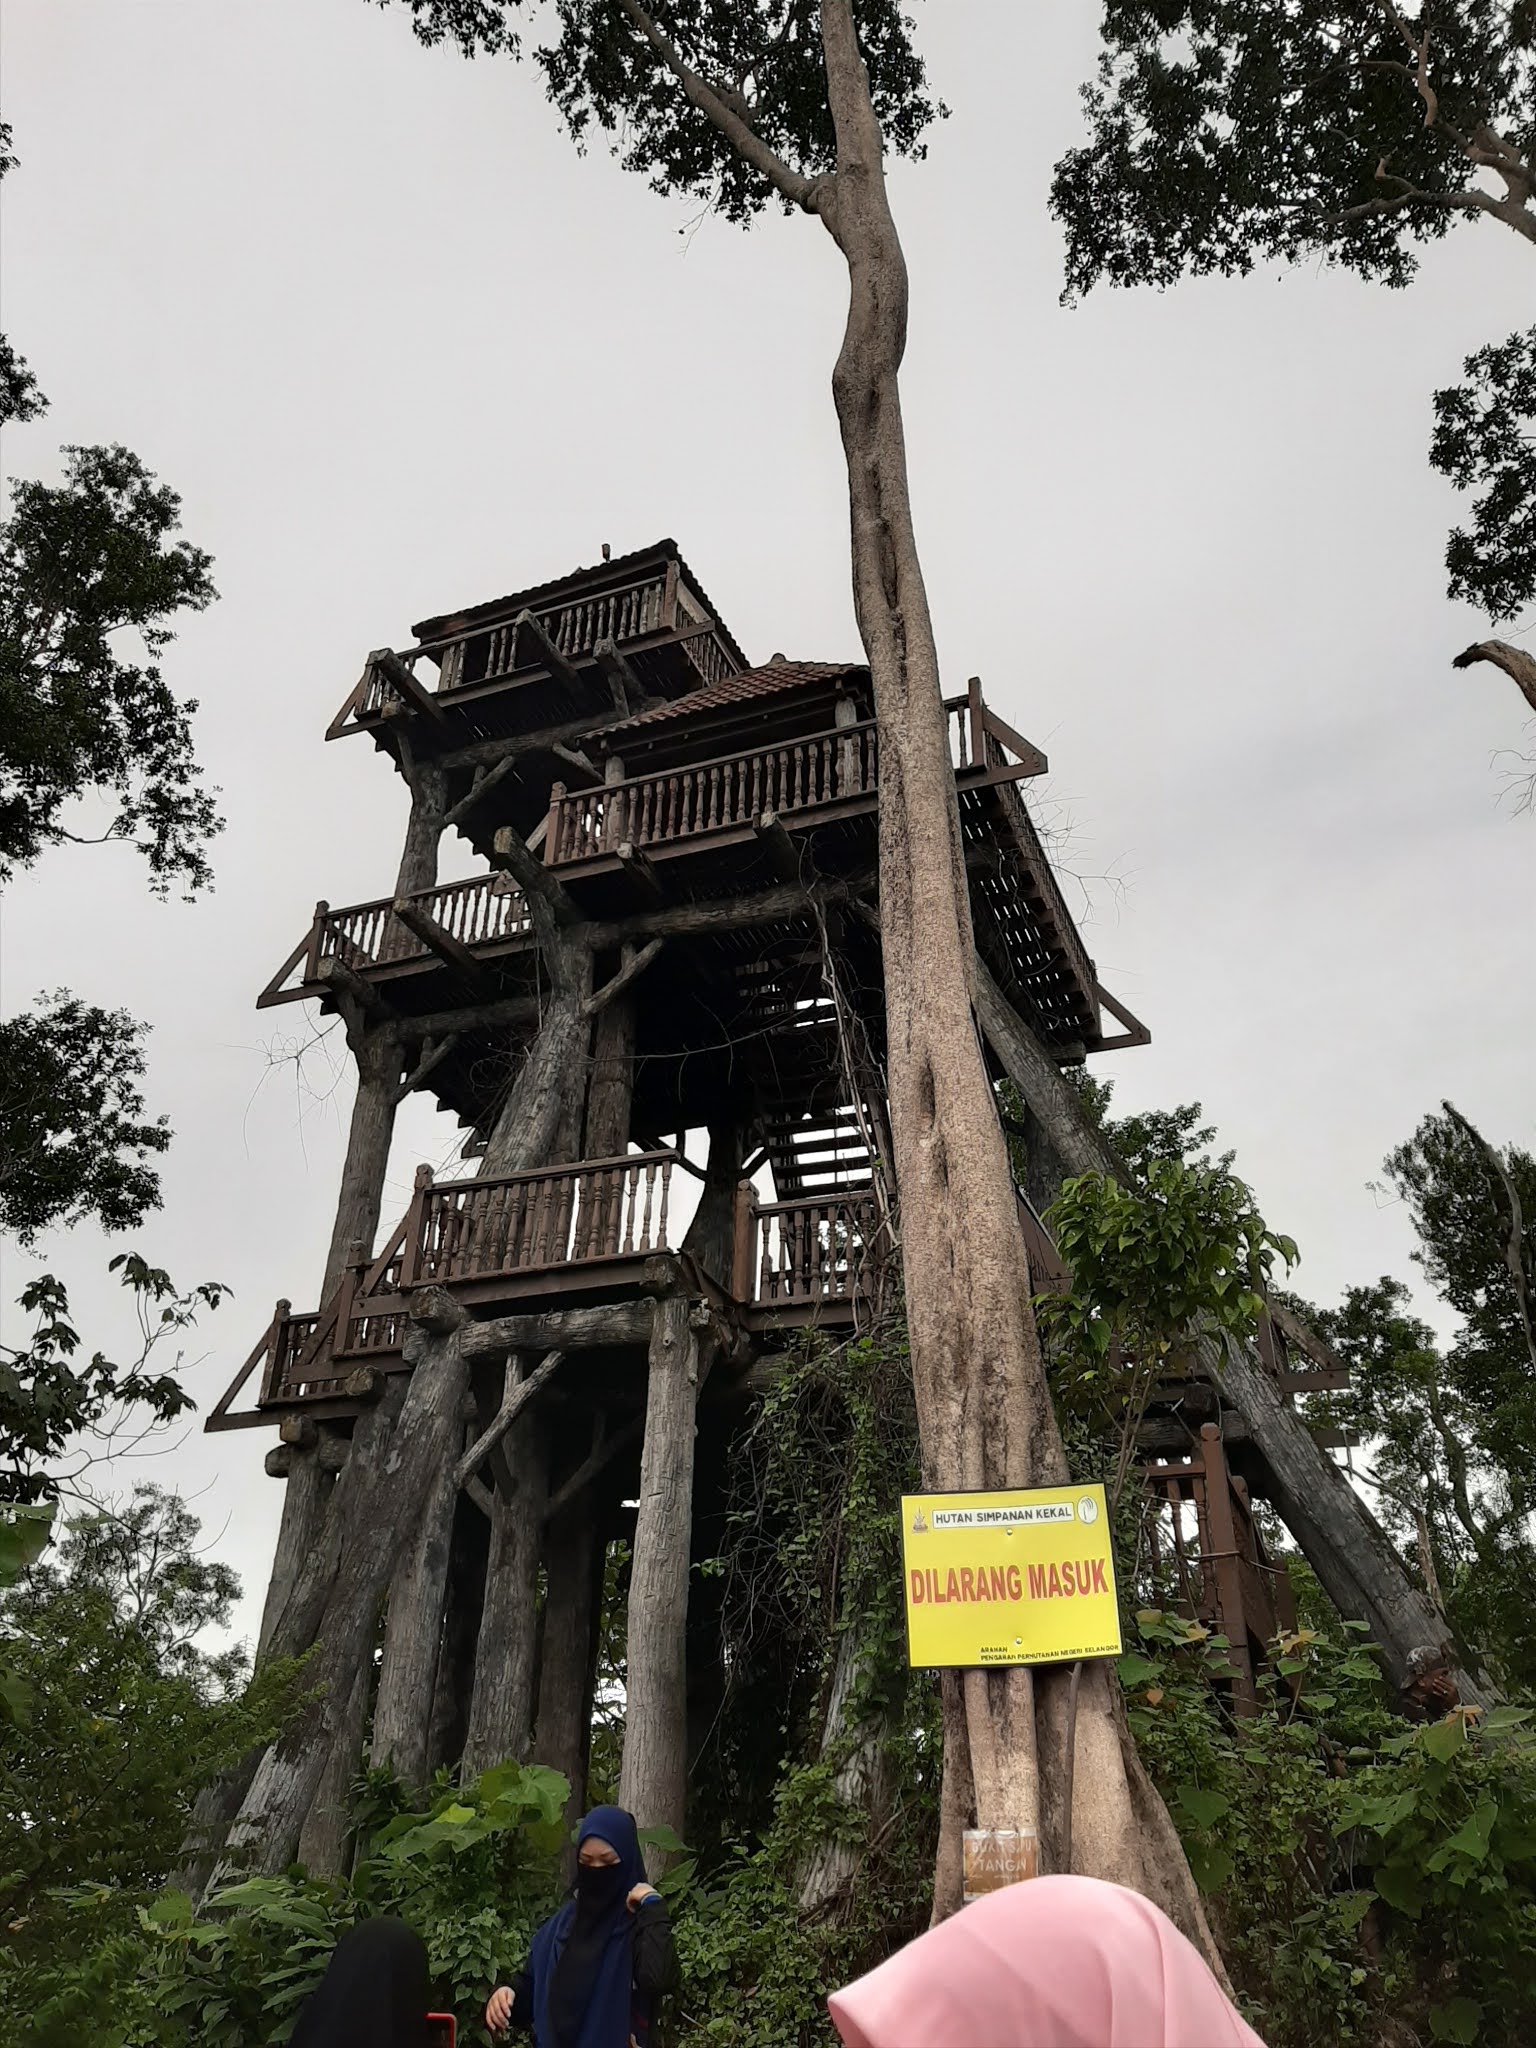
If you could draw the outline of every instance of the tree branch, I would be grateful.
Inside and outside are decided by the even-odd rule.
[[[459,1033],[453,1030],[436,1043],[431,1035],[424,1037],[422,1054],[415,1068],[402,1078],[396,1089],[395,1100],[397,1104],[422,1085],[426,1079],[459,1044]]]
[[[1516,684],[1532,710],[1536,712],[1536,658],[1526,651],[1499,640],[1488,640],[1468,647],[1453,660],[1452,666],[1460,670],[1485,661],[1503,670]]]
[[[622,11],[678,81],[690,102],[718,128],[739,154],[792,204],[808,212],[817,211],[816,196],[820,180],[808,179],[785,163],[757,134],[721,94],[688,66],[677,47],[668,39],[637,0],[617,0]]]
[[[1477,1149],[1500,1186],[1509,1214],[1509,1230],[1503,1250],[1504,1262],[1510,1274],[1517,1307],[1531,1363],[1536,1367],[1536,1322],[1524,1257],[1524,1222],[1521,1202],[1514,1181],[1499,1153],[1466,1118],[1448,1101],[1443,1104],[1447,1115]]]
[[[572,926],[580,922],[580,912],[564,887],[545,864],[536,857],[522,838],[511,826],[502,826],[496,833],[490,858],[493,865],[511,874],[523,890],[533,917],[541,926]],[[553,933],[541,930],[541,937],[553,937]]]

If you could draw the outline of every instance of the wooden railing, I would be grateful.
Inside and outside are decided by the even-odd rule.
[[[407,1236],[401,1285],[407,1288],[495,1276],[529,1268],[572,1265],[587,1261],[644,1255],[668,1249],[668,1205],[676,1151],[658,1151],[505,1176],[426,1187],[421,1191],[419,1225]]]
[[[615,850],[626,842],[639,847],[681,839],[725,827],[751,824],[765,812],[791,814],[843,799],[873,794],[879,782],[875,725],[870,721],[814,735],[803,740],[587,790],[567,793],[562,785],[555,785],[547,846],[551,865]]]
[[[322,960],[335,956],[355,970],[425,956],[431,949],[393,913],[392,898],[331,910],[328,905],[317,909],[305,979],[316,980]],[[513,939],[532,929],[525,898],[499,875],[491,874],[445,885],[407,898],[468,948]]]
[[[872,1189],[760,1206],[756,1212],[756,1249],[753,1304],[761,1307],[823,1301],[848,1301],[868,1291],[873,1248],[881,1225],[880,1208]]]
[[[568,661],[591,656],[600,641],[607,639],[621,646],[670,629],[669,594],[673,579],[664,569],[617,589],[532,613],[545,635]],[[406,649],[398,657],[425,688],[443,697],[459,689],[507,678],[523,667],[539,665],[536,654],[519,660],[517,621],[512,620]],[[377,665],[370,667],[353,707],[354,717],[377,713],[396,692],[387,677]],[[420,676],[417,666],[424,660],[435,661],[435,672]],[[711,641],[711,633],[700,634],[700,642]]]

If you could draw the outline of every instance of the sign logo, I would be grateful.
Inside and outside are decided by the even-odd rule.
[[[1110,1528],[1103,1486],[1075,1486],[1010,1492],[907,1496],[902,1501],[905,1595],[910,1663],[917,1668],[962,1668],[1109,1657],[1121,1654],[1121,1640]]]

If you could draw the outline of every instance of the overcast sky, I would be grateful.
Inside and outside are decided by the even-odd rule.
[[[403,786],[366,742],[321,739],[371,646],[404,643],[410,622],[674,534],[750,658],[859,656],[848,586],[845,485],[828,381],[845,302],[842,266],[816,222],[772,216],[746,234],[654,196],[600,154],[577,158],[527,72],[418,48],[403,13],[345,0],[3,0],[3,93],[22,165],[4,184],[3,325],[36,370],[53,410],[8,441],[8,474],[54,475],[60,442],[124,441],[185,498],[185,531],[214,554],[221,602],[185,627],[165,666],[177,689],[201,700],[197,739],[228,819],[207,901],[158,906],[126,849],[60,850],[8,892],[1,911],[5,1008],[60,985],[151,1021],[149,1100],[175,1124],[162,1213],[132,1240],[185,1283],[218,1277],[235,1291],[195,1348],[189,1382],[206,1408],[257,1339],[279,1294],[312,1305],[331,1222],[351,1081],[326,1053],[268,1071],[308,1013],[252,1007],[322,896],[340,904],[388,893],[404,819]],[[917,523],[949,688],[977,672],[999,712],[1047,749],[1084,873],[1111,873],[1085,932],[1103,979],[1152,1026],[1151,1048],[1098,1059],[1121,1108],[1202,1100],[1275,1225],[1301,1241],[1300,1289],[1320,1300],[1410,1262],[1406,1218],[1367,1188],[1384,1154],[1446,1095],[1501,1141],[1533,1141],[1531,887],[1536,823],[1511,815],[1497,753],[1530,744],[1514,687],[1488,669],[1454,674],[1449,658],[1485,628],[1444,598],[1441,553],[1456,499],[1426,465],[1431,396],[1472,348],[1530,320],[1529,251],[1490,225],[1455,232],[1404,294],[1307,271],[1059,306],[1062,246],[1045,207],[1052,163],[1079,135],[1075,87],[1091,68],[1097,8],[1082,0],[930,0],[918,33],[952,117],[891,185],[913,278],[905,402]],[[147,1472],[189,1491],[258,1606],[280,1501],[260,1467],[269,1434],[189,1435]],[[90,1342],[117,1335],[100,1240],[83,1231],[42,1248],[75,1285]],[[403,1207],[416,1158],[451,1159],[447,1125],[418,1103],[403,1121],[386,1213]],[[10,1251],[4,1296],[33,1268]]]

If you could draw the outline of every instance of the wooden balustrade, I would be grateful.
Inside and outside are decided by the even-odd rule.
[[[317,913],[305,979],[316,980],[321,962],[334,956],[355,970],[428,956],[430,948],[393,913],[392,899],[381,900]],[[469,948],[512,940],[531,930],[531,919],[523,895],[495,873],[448,884],[409,897],[453,938]]]
[[[874,722],[866,721],[789,743],[591,789],[569,792],[557,784],[552,803],[547,857],[552,865],[612,851],[624,843],[642,846],[673,841],[725,827],[750,825],[766,811],[785,815],[852,797],[872,795],[878,786],[878,754]]]
[[[423,1188],[418,1225],[407,1237],[401,1285],[407,1288],[489,1277],[535,1267],[576,1265],[586,1261],[642,1256],[668,1249],[668,1206],[676,1151],[661,1151]]]
[[[871,1249],[881,1225],[879,1207],[872,1190],[760,1206],[757,1211],[756,1306],[850,1300],[866,1291],[865,1280]]]

